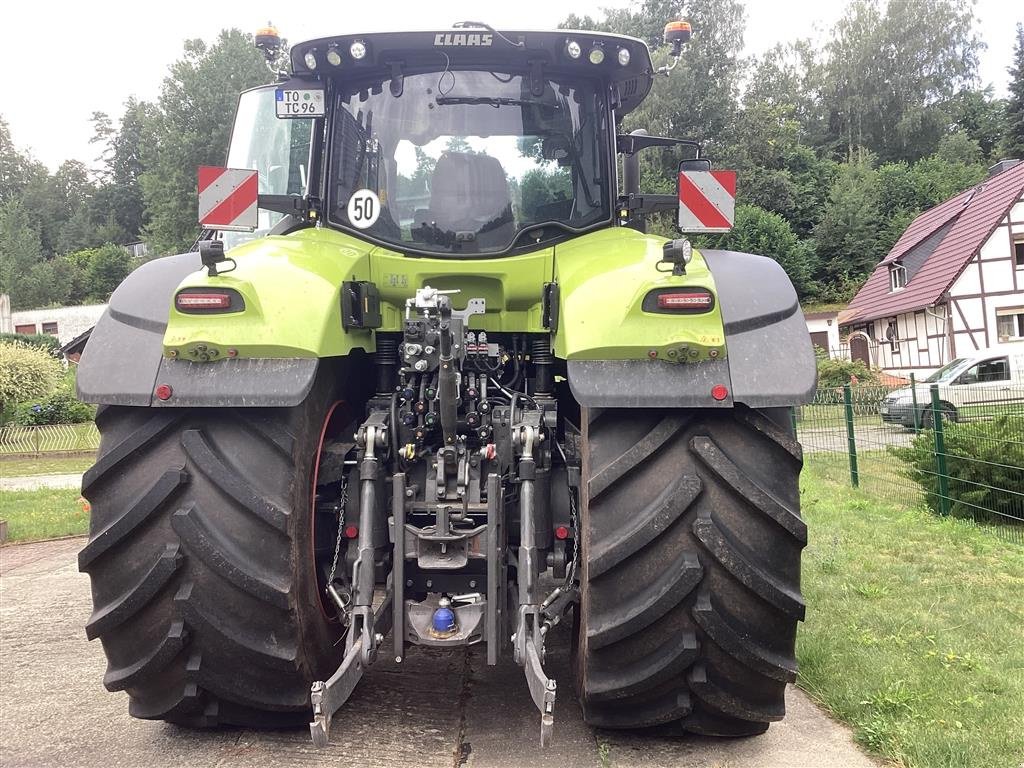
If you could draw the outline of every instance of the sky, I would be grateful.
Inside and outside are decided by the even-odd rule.
[[[34,3],[12,3],[4,12],[9,61],[21,63],[3,78],[0,112],[9,124],[15,144],[54,170],[66,159],[77,159],[94,168],[98,149],[89,143],[92,133],[90,118],[94,111],[106,111],[116,121],[128,96],[155,101],[169,64],[180,56],[184,39],[200,37],[211,41],[220,29],[233,26],[252,32],[270,19],[291,42],[334,34],[410,29],[447,29],[455,21],[471,19],[499,28],[550,29],[570,13],[600,15],[600,8],[626,5],[625,0],[523,0],[490,4],[475,0],[448,0],[442,4],[396,0],[378,3],[337,2],[317,4],[313,13],[304,12],[305,4],[265,0],[179,0],[173,3],[129,3],[106,0],[52,0],[42,13]],[[844,0],[747,0],[746,54],[757,55],[777,44],[804,37],[825,39],[842,12]],[[992,84],[997,95],[1005,95],[1016,23],[1024,20],[1024,12],[1015,0],[977,0],[978,34],[988,47],[981,57],[980,74],[983,84]],[[224,107],[229,120],[234,108],[234,101]]]

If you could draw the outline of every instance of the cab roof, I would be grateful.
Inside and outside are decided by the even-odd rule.
[[[648,46],[641,40],[623,35],[569,30],[547,31],[500,31],[481,28],[459,28],[439,31],[402,32],[342,35],[311,40],[294,45],[289,52],[293,75],[300,78],[321,77],[358,78],[454,69],[472,69],[485,67],[557,73],[565,75],[602,78],[612,88],[618,115],[624,115],[637,107],[646,96],[653,82],[653,67]],[[603,60],[592,64],[590,53],[596,49],[602,50]],[[578,58],[570,57],[570,42],[575,42],[581,51]],[[352,56],[355,43],[361,43],[364,54],[360,59]],[[619,50],[628,51],[628,63],[620,64]],[[328,51],[337,52],[330,57],[340,62],[333,66],[328,59]],[[307,65],[307,55],[311,55],[317,67]]]

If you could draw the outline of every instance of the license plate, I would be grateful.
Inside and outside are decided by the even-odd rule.
[[[325,106],[324,91],[317,89],[288,89],[278,88],[276,92],[276,114],[278,118],[293,118],[320,117],[325,115]]]

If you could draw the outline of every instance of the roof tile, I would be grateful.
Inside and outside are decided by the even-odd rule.
[[[860,322],[910,311],[933,305],[952,284],[968,261],[973,257],[1024,190],[1024,162],[994,176],[919,215],[902,235],[889,253],[877,266],[843,313],[843,323]],[[908,251],[939,228],[955,217],[954,223],[913,278],[903,290],[892,292],[889,288],[889,264],[904,256]]]

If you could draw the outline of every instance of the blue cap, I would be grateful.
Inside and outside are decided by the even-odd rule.
[[[432,628],[436,633],[445,634],[453,631],[456,626],[456,619],[454,611],[450,608],[446,607],[440,607],[435,610],[432,619]]]

